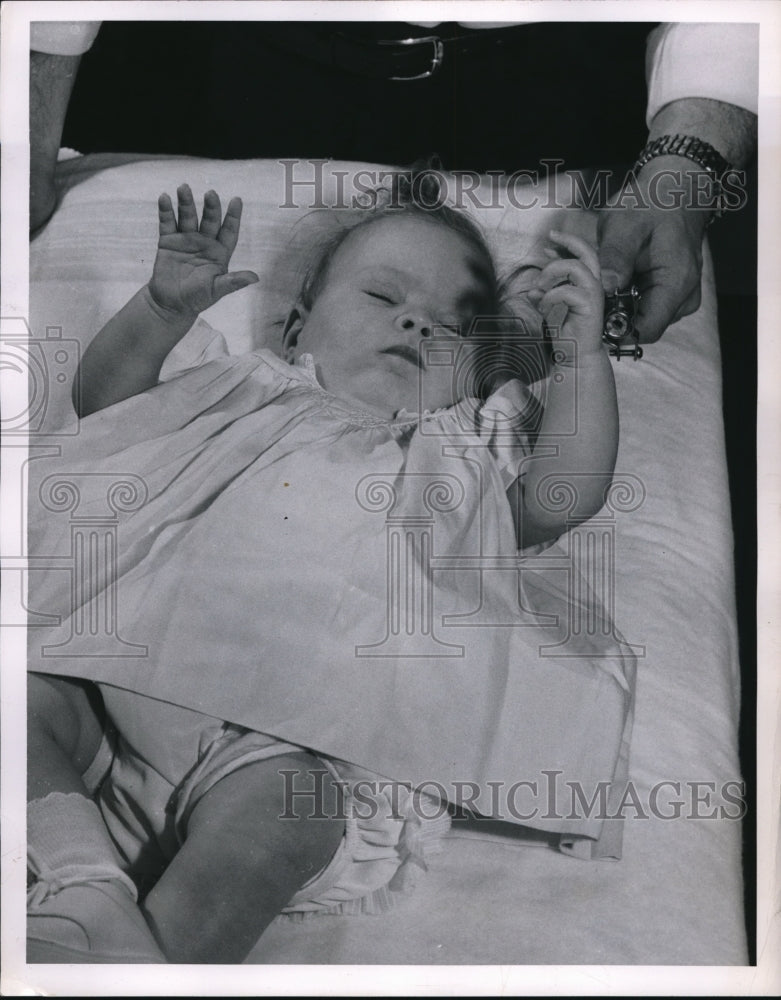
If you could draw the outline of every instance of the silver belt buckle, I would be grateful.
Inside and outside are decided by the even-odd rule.
[[[418,45],[429,43],[433,46],[430,67],[422,73],[411,76],[392,76],[387,79],[395,81],[409,81],[429,78],[437,71],[442,64],[444,56],[444,46],[442,40],[437,36],[423,36],[423,37],[394,40],[379,40],[379,45]]]

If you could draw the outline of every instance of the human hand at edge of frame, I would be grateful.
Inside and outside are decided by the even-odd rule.
[[[604,322],[604,295],[600,278],[600,266],[596,248],[586,240],[574,234],[551,230],[549,238],[555,247],[546,247],[544,251],[549,260],[536,277],[535,286],[527,295],[542,315],[549,327],[559,326],[559,345],[553,344],[557,351],[557,363],[579,364],[589,357],[603,353],[602,335]]]
[[[602,283],[606,294],[627,290],[634,283],[641,295],[635,322],[639,343],[652,343],[660,339],[671,324],[697,310],[700,304],[703,257],[702,250],[703,239],[710,212],[699,208],[665,208],[648,203],[644,205],[626,205],[618,203],[599,210],[597,221],[598,254],[602,270]]]
[[[192,192],[186,183],[177,188],[178,220],[168,194],[162,194],[158,200],[159,232],[158,248],[149,289],[154,302],[163,312],[194,317],[227,295],[258,281],[258,274],[249,270],[228,272],[229,262],[238,241],[242,208],[241,198],[231,198],[223,219],[220,197],[214,190],[206,191],[200,224]]]

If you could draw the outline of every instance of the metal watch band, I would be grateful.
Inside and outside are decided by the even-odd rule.
[[[710,144],[694,136],[677,134],[660,136],[648,142],[639,155],[632,169],[632,173],[636,175],[642,168],[653,159],[661,156],[674,155],[686,157],[705,170],[712,177],[713,185],[714,203],[709,224],[722,215],[724,211],[722,181],[724,175],[734,169],[722,155]]]
[[[663,155],[677,155],[687,157],[719,179],[732,168],[726,159],[710,144],[693,136],[677,134],[658,137],[650,141],[640,153],[634,166],[634,171],[638,171],[652,159]]]

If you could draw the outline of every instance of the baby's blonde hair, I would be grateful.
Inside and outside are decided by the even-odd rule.
[[[384,220],[405,217],[414,217],[445,228],[459,235],[476,254],[484,266],[483,274],[486,284],[488,307],[493,312],[498,311],[500,293],[498,276],[492,254],[480,229],[465,213],[444,204],[429,209],[414,200],[394,202],[359,211],[317,248],[317,254],[306,269],[297,300],[306,308],[310,309],[327,282],[330,265],[341,246],[356,232]]]

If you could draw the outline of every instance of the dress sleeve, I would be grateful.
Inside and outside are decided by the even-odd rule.
[[[663,23],[649,34],[646,51],[646,73],[648,88],[647,122],[649,126],[659,110],[670,102],[685,98],[706,98],[734,105],[754,113],[758,112],[758,54],[759,28],[758,24],[722,23]]]
[[[489,447],[498,465],[505,491],[516,480],[524,476],[524,459],[532,454],[534,437],[542,412],[542,404],[539,398],[528,386],[517,380],[510,380],[490,395],[478,412],[478,435]],[[557,540],[553,539],[523,547],[517,551],[521,558],[536,556],[551,547]]]
[[[505,383],[490,395],[477,412],[477,433],[481,440],[488,445],[498,465],[506,489],[523,473],[522,461],[532,453],[532,435],[541,411],[540,401],[528,387],[515,378]]]
[[[160,371],[159,383],[167,382],[187,372],[200,367],[208,362],[229,354],[225,337],[202,318],[198,318],[190,330],[167,356]]]

